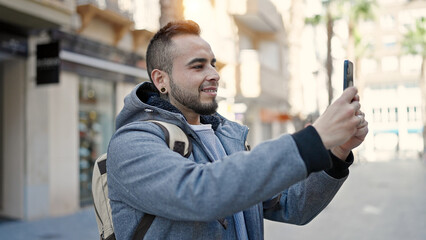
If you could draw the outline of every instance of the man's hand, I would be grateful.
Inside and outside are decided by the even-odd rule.
[[[348,87],[343,93],[335,102],[330,105],[327,109],[313,124],[313,126],[320,136],[326,149],[330,149],[336,156],[342,159],[345,159],[351,150],[361,144],[365,138],[365,137],[368,132],[368,123],[364,120],[364,115],[360,110],[359,96],[357,94],[358,90],[354,87]]]
[[[353,137],[351,137],[348,141],[343,144],[339,146],[337,146],[331,149],[332,153],[337,157],[342,160],[346,159],[349,154],[351,150],[359,146],[364,140],[368,132],[368,122],[364,119],[361,123],[357,128],[357,130]],[[364,115],[361,111],[361,115],[365,116]]]

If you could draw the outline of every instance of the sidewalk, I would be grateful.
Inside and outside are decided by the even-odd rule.
[[[315,219],[309,224],[305,226],[296,226],[265,221],[265,240],[299,240],[303,239],[332,240],[336,239],[343,240],[358,240],[362,239],[387,240],[407,239],[412,240],[426,240],[426,190],[426,162],[418,160],[396,159],[386,162],[363,162],[355,164],[351,168],[351,175],[330,205]],[[0,222],[0,240],[95,240],[99,239],[93,207],[87,207],[72,215],[55,218],[51,218],[34,221],[12,221]]]
[[[95,240],[99,238],[95,216],[93,207],[87,207],[74,214],[61,217],[44,219],[35,221],[10,221],[0,222],[0,239],[5,240],[84,240]]]
[[[325,240],[399,240],[403,239],[412,240],[426,240],[426,163],[418,159],[395,159],[389,161],[365,162],[358,163],[351,167],[349,177],[329,206],[310,223],[304,226],[297,226],[265,221],[265,240],[302,240],[306,239]]]

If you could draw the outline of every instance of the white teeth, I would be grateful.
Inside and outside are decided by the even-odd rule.
[[[218,92],[215,90],[202,90],[205,92]]]

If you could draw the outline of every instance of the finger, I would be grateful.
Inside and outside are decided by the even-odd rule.
[[[355,115],[359,115],[357,114],[359,110],[360,112],[361,105],[358,101],[354,101],[349,104],[353,107],[354,111],[353,114]]]
[[[364,121],[363,116],[361,115],[355,115],[358,119],[358,123],[357,128],[361,126]]]
[[[343,93],[341,97],[345,100],[345,101],[350,103],[354,99],[358,92],[358,89],[355,87],[348,87]]]
[[[360,101],[360,98],[358,94],[354,96],[356,97],[353,98],[353,101]]]
[[[365,123],[362,124],[362,127],[358,128],[356,133],[355,136],[359,138],[363,138],[367,135],[369,130],[368,128],[368,124],[365,120]]]
[[[357,127],[357,129],[361,129],[367,127],[368,127],[368,121],[364,120],[366,119],[364,117],[363,120]]]
[[[356,115],[360,115],[364,117],[365,119],[365,115],[361,110],[357,110],[355,114]]]

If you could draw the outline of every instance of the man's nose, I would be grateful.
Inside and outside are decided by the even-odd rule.
[[[207,78],[210,81],[219,81],[220,77],[220,76],[216,68],[212,66],[211,65],[209,72],[209,74]]]

